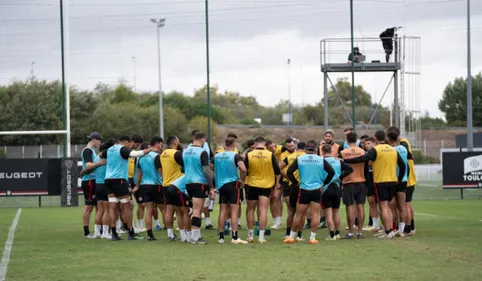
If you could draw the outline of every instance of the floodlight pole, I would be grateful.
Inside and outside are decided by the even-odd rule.
[[[211,108],[210,87],[210,62],[209,41],[209,11],[208,0],[205,0],[205,25],[206,47],[206,64],[207,74],[206,72],[207,78],[207,104],[208,108],[207,113],[207,122],[208,127],[207,138],[208,144],[211,144]]]
[[[160,132],[160,137],[164,139],[164,130],[163,111],[163,96],[162,92],[161,71],[161,62],[160,41],[160,28],[161,28],[165,26],[165,19],[163,18],[158,20],[153,18],[151,20],[152,23],[156,24],[157,35],[158,67],[158,72],[159,94],[159,110]]]
[[[351,48],[352,58],[351,62],[352,82],[352,125],[356,132],[356,123],[355,106],[356,102],[355,91],[355,82],[354,65],[355,61],[354,46],[354,33],[353,12],[353,0],[350,0],[350,13],[351,33]]]
[[[473,116],[472,112],[473,108],[472,101],[472,88],[471,65],[471,36],[470,25],[471,27],[470,20],[470,0],[467,0],[467,148],[469,152],[473,151]]]
[[[63,135],[63,157],[70,157],[71,153],[70,140],[70,97],[69,90],[67,82],[66,65],[68,63],[65,54],[68,50],[68,32],[64,29],[68,28],[68,22],[67,7],[64,14],[64,1],[66,7],[67,5],[67,0],[60,0],[60,14],[61,48],[61,61],[62,83],[62,110],[63,130],[66,132]]]

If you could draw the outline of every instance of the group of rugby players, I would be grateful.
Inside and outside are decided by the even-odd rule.
[[[206,229],[213,229],[208,215],[217,193],[219,198],[220,210],[218,219],[219,243],[224,243],[225,227],[231,230],[233,244],[244,244],[254,242],[255,224],[259,230],[257,243],[265,243],[269,208],[274,221],[273,229],[281,229],[284,197],[288,210],[284,243],[303,241],[302,234],[303,228],[311,229],[309,244],[317,244],[316,236],[318,228],[328,227],[329,232],[328,241],[343,239],[363,238],[363,230],[376,232],[375,236],[382,238],[401,237],[415,233],[411,200],[416,182],[412,151],[408,141],[401,138],[398,128],[392,126],[386,131],[377,131],[374,137],[362,136],[359,140],[353,128],[345,128],[345,142],[342,147],[334,141],[335,136],[333,130],[327,130],[321,143],[311,140],[305,143],[289,137],[282,146],[260,137],[248,141],[248,149],[241,155],[236,147],[237,136],[229,133],[223,146],[219,146],[213,154],[204,134],[196,130],[192,132],[192,143],[184,150],[176,136],[168,136],[165,149],[163,138],[154,137],[148,145],[140,136],[122,137],[117,141],[111,139],[101,144],[102,136],[95,132],[88,136],[89,142],[82,152],[82,187],[86,204],[83,215],[84,237],[122,240],[120,234],[127,231],[129,240],[145,239],[137,233],[147,231],[148,241],[156,240],[153,231],[153,217],[156,223],[155,228],[161,231],[158,215],[160,211],[170,241],[178,240],[173,228],[173,222],[176,218],[181,241],[196,244],[207,244],[201,235],[202,216],[206,219]],[[242,240],[238,235],[241,213],[241,203],[245,194],[247,201],[246,217],[248,234],[247,240]],[[348,233],[340,238],[340,220],[339,211],[341,198],[346,207]],[[366,197],[370,205],[369,226],[363,228]],[[138,203],[137,227],[133,227],[133,213],[132,194]],[[96,210],[94,235],[90,235],[89,222],[94,205]],[[383,227],[383,232],[378,223],[379,213]],[[142,223],[145,212],[145,229]]]

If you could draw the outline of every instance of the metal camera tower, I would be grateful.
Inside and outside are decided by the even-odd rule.
[[[420,139],[420,119],[423,115],[420,111],[419,94],[420,59],[420,37],[406,36],[399,36],[396,31],[393,40],[393,50],[389,63],[385,62],[385,52],[383,48],[381,39],[377,37],[354,38],[355,44],[366,57],[366,61],[354,63],[353,72],[358,73],[393,73],[380,100],[374,101],[377,105],[367,125],[371,125],[379,107],[393,82],[393,107],[391,111],[391,124],[400,128],[401,134],[409,139],[413,146],[417,147]],[[351,49],[351,38],[326,38],[320,41],[320,51],[321,70],[324,82],[324,126],[325,130],[329,128],[328,109],[328,82],[337,96],[346,114],[352,123],[356,123],[356,116],[351,116],[338,93],[329,75],[331,73],[352,73],[352,65],[347,59]]]

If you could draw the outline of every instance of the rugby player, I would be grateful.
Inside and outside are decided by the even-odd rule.
[[[224,224],[229,206],[231,211],[232,233],[231,244],[247,244],[248,242],[240,239],[238,236],[238,210],[240,203],[240,185],[241,185],[238,168],[243,178],[245,177],[246,169],[241,155],[235,152],[235,138],[229,136],[225,141],[223,152],[217,154],[214,158],[214,169],[216,189],[219,191],[219,195],[220,211],[218,221],[219,239],[217,243],[224,244]]]
[[[243,156],[244,159],[246,155],[246,154],[251,151],[253,151],[255,148],[255,143],[254,139],[250,139],[248,140],[247,141],[247,148],[245,152],[244,152],[242,156]]]
[[[387,131],[394,130],[399,136],[398,143],[406,148],[408,152],[408,162],[409,172],[407,184],[406,201],[406,207],[409,224],[406,227],[405,233],[411,235],[415,233],[414,214],[413,208],[411,204],[416,183],[417,183],[416,175],[414,165],[414,157],[413,152],[411,146],[409,142],[406,138],[401,138],[400,134],[400,130],[396,127],[390,127]]]
[[[168,136],[167,141],[168,148],[163,152],[160,158],[160,161],[162,169],[163,180],[164,180],[162,189],[163,197],[167,198],[167,196],[164,196],[173,182],[182,176],[184,167],[183,160],[182,152],[177,149],[180,143],[177,136]],[[167,227],[168,231],[168,237],[169,241],[175,241],[175,236],[173,232],[174,209],[177,207],[187,207],[185,206],[177,206],[181,203],[177,201],[171,203],[177,203],[175,204],[169,204],[166,201],[166,208],[165,223]],[[182,224],[184,230],[184,223],[186,219],[182,216],[186,213],[183,211],[181,216],[179,216],[179,220],[178,224]],[[177,197],[173,199],[178,199]]]
[[[231,225],[231,212],[230,205],[228,205],[228,209],[226,215],[226,219],[224,223],[225,227],[226,228],[230,228],[228,229],[232,230]],[[238,229],[241,228],[240,222],[241,216],[241,204],[239,204],[238,213]],[[225,151],[225,147],[223,146],[219,146],[216,150],[216,154],[220,153]],[[240,201],[242,202],[244,199],[243,189],[241,184],[240,189]],[[233,138],[236,140],[238,139],[237,135],[233,133],[228,133],[227,137],[229,138]],[[239,151],[235,144],[234,143],[234,152],[239,155]],[[244,160],[244,156],[240,156],[243,158]],[[254,140],[253,143],[254,145]]]
[[[166,191],[166,196],[168,208],[167,207],[168,217],[172,217],[172,212],[175,211],[178,217],[178,224],[181,237],[181,242],[185,243],[192,242],[189,232],[190,232],[190,224],[189,209],[190,203],[188,193],[186,189],[186,177],[183,173],[180,177],[171,182]],[[172,229],[172,222],[170,222],[171,226]],[[169,241],[175,241],[170,239]]]
[[[282,220],[283,206],[281,198],[281,194],[285,199],[287,206],[289,202],[289,189],[290,191],[289,179],[283,176],[280,183],[282,188],[274,190],[273,195],[270,200],[271,202],[271,212],[274,220],[274,224],[270,229],[280,229],[282,224]],[[295,141],[291,138],[285,139],[285,146],[284,146],[286,150],[282,152],[278,160],[279,166],[283,161],[283,160],[294,153],[296,148]],[[285,166],[283,172],[286,176],[287,167]]]
[[[326,143],[326,145],[330,145],[331,149],[331,154],[333,157],[337,157],[339,155],[340,149],[340,145],[338,144],[334,141],[335,135],[333,130],[329,129],[324,132],[324,139],[320,144],[318,148],[318,155],[322,156],[322,148]]]
[[[98,132],[93,132],[86,138],[90,140],[89,141],[86,147],[82,151],[81,155],[82,161],[82,169],[92,171],[87,173],[82,176],[81,185],[83,192],[85,201],[85,205],[82,218],[83,218],[83,223],[84,237],[90,239],[97,238],[93,235],[90,235],[89,224],[92,211],[96,205],[95,194],[95,173],[93,172],[96,168],[100,166],[105,165],[105,160],[100,160],[99,162],[93,163],[96,156],[95,149],[100,147],[102,139],[102,137]]]
[[[373,172],[370,160],[368,161],[366,167],[367,167],[365,175],[366,181],[367,195],[367,199],[369,204],[370,212],[370,217],[368,227],[362,230],[368,231],[372,231],[377,232],[379,231],[379,223],[378,219],[379,215],[377,204],[378,203],[375,194],[373,178]],[[376,144],[374,137],[369,137],[365,139],[365,151],[371,150]]]
[[[365,162],[355,164],[351,164],[354,172],[345,178],[343,180],[343,189],[342,194],[343,198],[343,202],[346,207],[347,213],[347,222],[349,227],[349,231],[342,239],[350,239],[354,237],[354,231],[353,227],[355,224],[355,208],[357,213],[358,221],[357,228],[358,226],[357,239],[363,238],[363,224],[365,216],[364,211],[364,205],[366,200],[365,171]],[[365,154],[365,151],[357,146],[357,136],[354,131],[350,131],[346,135],[348,146],[349,147],[341,151],[340,158],[347,159],[359,157]]]
[[[223,145],[224,146],[220,146],[216,148],[215,155],[221,152],[225,151],[225,146]],[[238,139],[237,135],[234,133],[228,133],[227,136],[227,138],[234,138],[236,140]],[[237,154],[239,154],[239,151],[237,147],[235,145],[234,149],[234,152]]]
[[[121,210],[125,213],[129,233],[128,240],[137,240],[142,238],[135,234],[132,225],[132,208],[128,206],[129,202],[128,169],[128,161],[129,157],[139,157],[157,149],[153,148],[141,151],[133,151],[134,148],[143,142],[142,138],[136,134],[131,138],[127,137],[121,137],[119,143],[113,146],[107,150],[106,158],[107,160],[105,182],[105,186],[108,196],[110,210],[109,211],[111,217],[110,224],[111,222],[112,238],[113,241],[121,240],[117,233],[115,226],[116,214],[117,206],[120,201]]]
[[[136,193],[142,194],[143,198],[138,199],[138,201],[144,203],[147,210],[146,215],[146,226],[148,234],[148,240],[151,241],[156,240],[152,231],[152,227],[153,209],[155,209],[157,204],[161,204],[162,188],[163,180],[161,174],[162,174],[160,156],[159,151],[162,149],[163,139],[159,137],[152,137],[150,144],[150,148],[155,150],[153,150],[138,159],[137,169],[138,173],[136,179],[136,186],[133,191]]]
[[[353,132],[355,132],[355,129],[352,127],[348,127],[344,129],[345,142],[344,142],[343,146],[340,146],[339,149],[339,153],[341,153],[341,151],[348,148],[349,146],[349,142],[348,144],[347,137],[348,133]],[[357,139],[356,142],[356,146],[359,147],[360,147],[360,140]]]
[[[255,149],[247,154],[244,160],[247,171],[247,175],[246,184],[248,205],[247,206],[247,215],[246,213],[248,228],[248,242],[254,242],[254,211],[257,206],[258,208],[259,229],[260,227],[258,243],[268,243],[264,236],[267,223],[267,214],[269,202],[273,187],[279,189],[280,170],[275,155],[269,150],[265,149],[266,141],[263,137],[257,137],[255,140]]]
[[[213,230],[214,228],[212,224],[211,224],[209,208],[208,209],[209,203],[210,198],[206,198],[204,202],[202,213],[203,217],[205,220],[205,229],[208,230]],[[205,141],[203,146],[203,150],[207,152],[210,163],[212,163],[214,155],[211,148],[209,142]],[[193,141],[188,147],[192,146],[194,142],[194,138],[195,134],[201,132],[198,130],[193,130],[191,134],[193,139]]]
[[[385,235],[378,236],[381,238],[393,238],[394,236],[392,222],[393,218],[392,213],[388,204],[392,200],[395,195],[395,191],[398,183],[402,182],[405,171],[407,167],[401,157],[395,149],[386,143],[386,135],[384,131],[380,130],[375,133],[375,137],[377,144],[374,148],[370,150],[363,156],[344,160],[347,163],[360,163],[364,161],[372,161],[372,166],[374,179],[375,189],[381,209],[381,215],[385,231]],[[397,167],[399,168],[398,178],[397,176]]]
[[[192,201],[193,205],[193,215],[191,220],[192,228],[192,244],[206,244],[207,242],[201,237],[200,228],[202,223],[201,214],[203,210],[204,202],[207,197],[214,198],[213,176],[210,167],[209,155],[203,148],[205,145],[206,138],[204,133],[197,132],[194,136],[194,143],[183,152],[183,160],[185,169],[186,181],[186,187],[189,197]]]
[[[341,239],[339,234],[340,226],[340,219],[339,212],[341,193],[341,182],[348,176],[354,172],[353,168],[349,165],[332,156],[331,155],[331,147],[328,145],[323,145],[322,150],[323,156],[326,161],[334,170],[335,174],[329,184],[323,185],[322,192],[322,199],[321,206],[324,210],[327,218],[327,222],[330,235],[324,240],[329,241],[335,241]],[[357,236],[357,238],[362,238],[362,236]]]
[[[111,239],[109,232],[109,206],[106,192],[105,191],[104,183],[106,167],[105,164],[97,167],[93,170],[84,169],[80,173],[81,178],[86,173],[94,172],[95,176],[96,186],[95,193],[97,204],[97,211],[95,221],[95,230],[94,234],[95,238]],[[109,148],[116,143],[112,139],[101,145],[99,150],[99,154],[95,157],[94,162],[95,163],[105,160],[105,154],[108,148]]]
[[[318,223],[320,210],[321,194],[321,190],[322,186],[329,183],[335,174],[333,169],[324,158],[316,154],[317,144],[313,139],[307,142],[305,149],[306,154],[300,156],[289,166],[287,173],[290,180],[294,183],[298,184],[298,181],[294,175],[295,171],[299,170],[300,184],[300,188],[296,210],[296,214],[290,234],[290,236],[282,242],[291,244],[295,242],[296,230],[300,231],[303,228],[304,216],[309,205],[311,208],[311,218],[312,216],[311,232],[309,244],[316,244],[320,243],[316,239],[316,235],[318,228]]]
[[[407,149],[403,146],[398,144],[398,140],[399,136],[396,131],[392,130],[387,132],[388,142],[391,145],[395,148],[407,167],[403,176],[403,180],[397,185],[395,200],[393,207],[397,206],[399,218],[398,231],[395,235],[399,237],[403,237],[405,230],[405,225],[411,224],[409,223],[406,207],[406,199],[407,183],[410,170],[408,167],[408,160],[409,154]]]
[[[145,209],[144,194],[144,190],[137,184],[137,180],[139,172],[138,163],[138,158],[129,158],[133,159],[134,165],[133,177],[132,178],[133,184],[130,185],[133,190],[133,195],[136,201],[137,205],[137,229],[135,226],[134,228],[136,232],[144,232],[148,230],[144,227],[143,218],[144,220]],[[140,150],[148,149],[150,145],[146,142],[143,142],[140,147]]]
[[[319,145],[317,154],[321,156],[323,155],[322,151],[322,147],[325,145],[330,145],[331,149],[331,155],[334,157],[338,157],[340,150],[341,149],[339,144],[337,144],[334,140],[335,135],[333,130],[329,129],[325,131],[324,135],[324,139]],[[325,228],[326,226],[326,214],[324,214],[324,210],[322,209],[321,208],[320,214],[321,216],[320,221],[319,228]],[[306,224],[304,229],[309,229],[311,224],[311,219],[308,215]],[[309,209],[308,208],[308,213],[310,213]]]

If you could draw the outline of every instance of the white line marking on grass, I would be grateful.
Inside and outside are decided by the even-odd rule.
[[[439,215],[432,214],[422,213],[418,213],[417,211],[416,215],[419,215],[432,217],[436,217]]]
[[[8,237],[6,242],[5,247],[0,265],[0,281],[4,281],[6,279],[7,269],[14,240],[14,236],[15,232],[20,216],[22,210],[23,209],[19,208],[15,217],[9,230]]]

